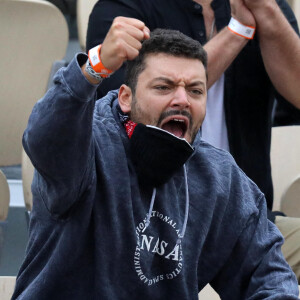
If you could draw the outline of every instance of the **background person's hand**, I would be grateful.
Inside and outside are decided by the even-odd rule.
[[[142,21],[132,18],[120,17],[116,17],[113,22],[103,42],[101,49],[101,60],[104,66],[108,69],[115,71],[121,67],[124,61],[133,59],[138,56],[140,50],[142,46],[142,40],[150,38],[150,31],[146,25]]]
[[[256,22],[254,16],[250,10],[246,5],[246,1],[242,0],[230,0],[231,10],[231,16],[244,25],[249,26],[256,27]],[[254,2],[262,1],[263,0],[258,0]],[[249,2],[253,0],[248,0]]]

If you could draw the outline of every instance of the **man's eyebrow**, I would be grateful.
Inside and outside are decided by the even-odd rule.
[[[165,83],[175,85],[176,83],[172,80],[166,77],[157,77],[155,78],[150,82],[155,83],[157,81],[164,81]]]
[[[155,83],[157,81],[162,81],[168,84],[173,85],[174,85],[178,84],[174,81],[166,77],[157,77],[155,78],[150,82]],[[198,80],[193,82],[192,82],[189,84],[187,84],[187,87],[192,87],[200,85],[204,87],[205,87],[205,83],[202,81]]]
[[[202,81],[196,81],[192,82],[186,86],[191,87],[200,86],[198,85],[205,87],[206,86],[204,82]]]

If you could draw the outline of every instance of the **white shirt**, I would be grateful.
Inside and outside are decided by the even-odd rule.
[[[229,151],[229,144],[228,139],[227,128],[225,120],[224,97],[224,75],[223,73],[219,80],[214,83],[208,91],[207,100],[206,111],[206,115],[204,121],[202,125],[202,139],[216,147]]]

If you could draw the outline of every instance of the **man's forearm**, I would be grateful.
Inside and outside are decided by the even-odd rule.
[[[257,32],[259,36],[261,51],[266,69],[272,82],[279,93],[298,108],[300,108],[300,87],[299,83],[300,75],[300,42],[299,37],[288,22],[276,2],[272,0],[273,1],[263,1],[266,5],[257,5],[250,8],[255,16],[257,24]]]
[[[233,61],[246,44],[247,44],[248,40],[244,38],[233,33],[226,27],[212,39],[208,43],[204,45],[204,49],[207,51],[208,59],[208,88],[212,86],[220,77]]]
[[[207,52],[208,56],[208,88],[219,78],[230,65],[243,48],[247,43],[248,39],[233,32],[226,27],[205,45],[204,48]],[[240,1],[230,1],[231,9],[231,13],[232,17],[240,23],[246,26],[254,28],[256,27],[256,22],[254,17],[251,11]]]

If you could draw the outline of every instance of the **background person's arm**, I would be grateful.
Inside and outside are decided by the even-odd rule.
[[[236,34],[235,34],[226,27],[204,45],[204,49],[207,51],[208,57],[208,88],[212,86],[220,77],[232,63],[236,57],[248,42],[249,40]],[[237,20],[241,23],[248,26],[255,27],[256,23],[253,15],[250,11],[246,6],[242,5],[237,1],[230,1],[231,9],[231,15]]]
[[[207,51],[208,61],[207,73],[208,75],[208,81],[207,85],[209,89],[214,83],[215,83],[231,64],[236,57],[244,47],[247,44],[248,40],[243,37],[237,35],[232,33],[227,27],[221,30],[218,34],[205,44],[203,48]]]
[[[105,1],[98,1],[90,16],[87,35],[87,50],[103,42],[106,34],[108,31],[115,17],[120,16],[135,18],[143,21],[152,30],[156,29],[147,24],[147,20],[151,20],[152,14],[151,8],[146,11],[141,8],[137,0],[129,1],[107,0]],[[204,49],[207,51],[208,57],[208,87],[209,87],[220,78],[220,77],[248,42],[248,40],[235,34],[230,31],[226,27],[204,45]],[[246,7],[234,2],[231,4],[234,15],[239,21],[248,26],[255,26],[255,20],[253,14]],[[105,81],[101,86],[102,91],[98,91],[102,97],[104,92],[117,88],[123,83],[124,77],[124,66],[112,75],[110,79]],[[159,10],[158,6],[155,10]],[[165,24],[167,27],[169,24]]]
[[[260,45],[265,67],[271,80],[278,92],[294,105],[300,109],[300,86],[299,82],[300,76],[300,42],[299,37],[287,20],[275,0],[245,0],[244,3],[252,12],[255,17],[257,25],[257,31],[259,38]],[[242,2],[242,0],[233,0],[235,1]]]

